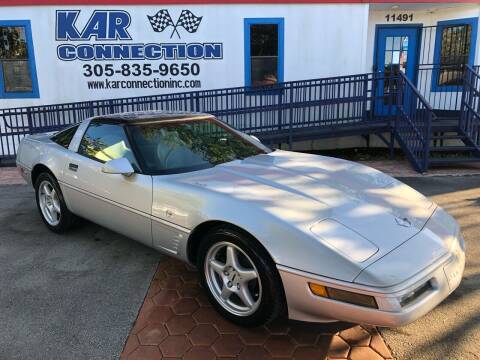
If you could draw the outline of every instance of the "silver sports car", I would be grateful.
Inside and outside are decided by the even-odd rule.
[[[22,139],[18,152],[17,163],[25,179],[34,185],[38,209],[47,227],[56,232],[65,231],[73,225],[77,217],[85,218],[197,266],[203,285],[216,309],[226,317],[240,325],[255,326],[286,315],[291,319],[313,322],[322,322],[338,320],[384,326],[397,326],[411,322],[430,311],[460,285],[465,263],[464,242],[457,222],[441,208],[405,184],[376,170],[348,161],[321,156],[269,149],[254,138],[235,130],[207,114],[148,112],[116,114],[91,118],[54,134],[35,134]]]

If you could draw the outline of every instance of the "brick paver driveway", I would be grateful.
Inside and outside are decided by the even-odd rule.
[[[252,343],[242,335],[246,332],[228,324],[215,313],[202,307],[207,305],[201,291],[198,295],[188,294],[188,289],[196,287],[195,277],[186,270],[188,280],[184,279],[176,270],[167,270],[168,266],[174,269],[179,265],[174,262],[169,265],[160,265],[136,324],[128,341],[123,356],[129,359],[148,351],[152,358],[161,358],[163,341],[170,342],[172,324],[184,321],[189,324],[181,337],[173,335],[180,344],[177,355],[184,354],[186,358],[199,354],[201,359],[223,354],[221,344],[235,340],[236,346],[229,348],[230,355],[240,352],[240,357],[255,359],[281,354],[287,357],[298,355],[298,358],[323,359],[327,354],[331,358],[368,359],[378,359],[380,354],[387,358],[391,354],[373,328],[349,327],[345,324],[327,325],[322,328],[306,330],[281,326],[267,327],[251,332],[252,337],[258,336]],[[395,358],[399,360],[449,359],[456,360],[480,359],[480,188],[480,176],[453,176],[400,178],[433,199],[451,213],[460,222],[467,246],[467,262],[464,279],[459,289],[437,308],[419,320],[402,328],[381,330]],[[167,303],[171,310],[164,310],[168,315],[163,322],[149,320],[156,309],[163,309],[162,300],[167,293],[173,296]],[[143,343],[140,328],[146,332],[157,331],[160,335],[154,344]],[[195,343],[195,335],[202,329],[212,337],[211,343]],[[174,302],[184,302],[192,306],[191,313],[181,315],[175,308]],[[273,339],[277,345],[273,346],[267,339]],[[346,329],[334,335],[336,330]],[[194,297],[196,302],[190,301]],[[208,321],[214,324],[209,326]]]
[[[199,285],[197,272],[183,263],[170,259],[160,263],[145,300],[125,347],[122,358],[130,360],[146,360],[172,357],[176,358],[205,360],[219,358],[235,358],[249,360],[256,360],[273,358],[316,359],[326,359],[379,360],[391,358],[390,353],[377,331],[374,327],[362,327],[344,323],[335,323],[318,326],[310,326],[290,325],[284,322],[253,329],[247,329],[238,327],[221,317],[210,305],[203,290]]]

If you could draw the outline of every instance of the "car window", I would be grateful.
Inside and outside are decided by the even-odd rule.
[[[217,121],[212,119],[201,119],[196,120],[165,122],[157,122],[131,125],[127,127],[144,168],[151,174],[161,174],[187,172],[211,167],[219,164],[268,152],[268,148],[261,148]]]
[[[63,147],[68,149],[69,146],[71,141],[77,130],[79,125],[75,125],[57,133],[51,137],[51,140],[60,145]]]
[[[109,124],[96,122],[92,122],[89,126],[84,135],[79,146],[78,153],[98,161],[103,162],[124,157],[128,159],[136,170],[139,170],[130,146],[124,129],[122,126],[115,124]]]

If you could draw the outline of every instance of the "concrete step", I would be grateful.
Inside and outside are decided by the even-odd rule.
[[[459,130],[459,118],[453,117],[439,117],[432,121],[432,132],[457,131]]]
[[[445,158],[430,158],[429,160],[429,164],[432,165],[448,165],[466,163],[476,162],[480,162],[480,157],[449,157]]]
[[[444,121],[453,121],[458,122],[460,120],[460,116],[439,116],[434,120],[437,121],[441,122]]]
[[[438,146],[436,147],[431,147],[430,150],[432,152],[461,152],[472,151],[476,150],[476,148],[472,146]]]
[[[459,128],[458,125],[452,124],[432,123],[432,125],[431,129],[432,133],[441,132],[454,132],[458,133],[459,132]]]
[[[439,135],[431,136],[431,140],[462,140],[466,138],[466,136],[458,134],[459,135]]]

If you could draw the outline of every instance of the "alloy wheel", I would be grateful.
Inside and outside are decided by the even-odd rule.
[[[219,304],[228,311],[235,315],[244,317],[253,314],[258,308],[261,302],[262,294],[262,287],[258,271],[250,257],[238,246],[229,242],[224,241],[214,244],[209,250],[206,256],[204,270],[207,284],[211,292]]]
[[[47,223],[52,226],[55,226],[59,224],[61,215],[61,208],[60,203],[57,192],[53,186],[50,182],[45,180],[46,181],[42,181],[39,187],[39,203],[42,214]]]

